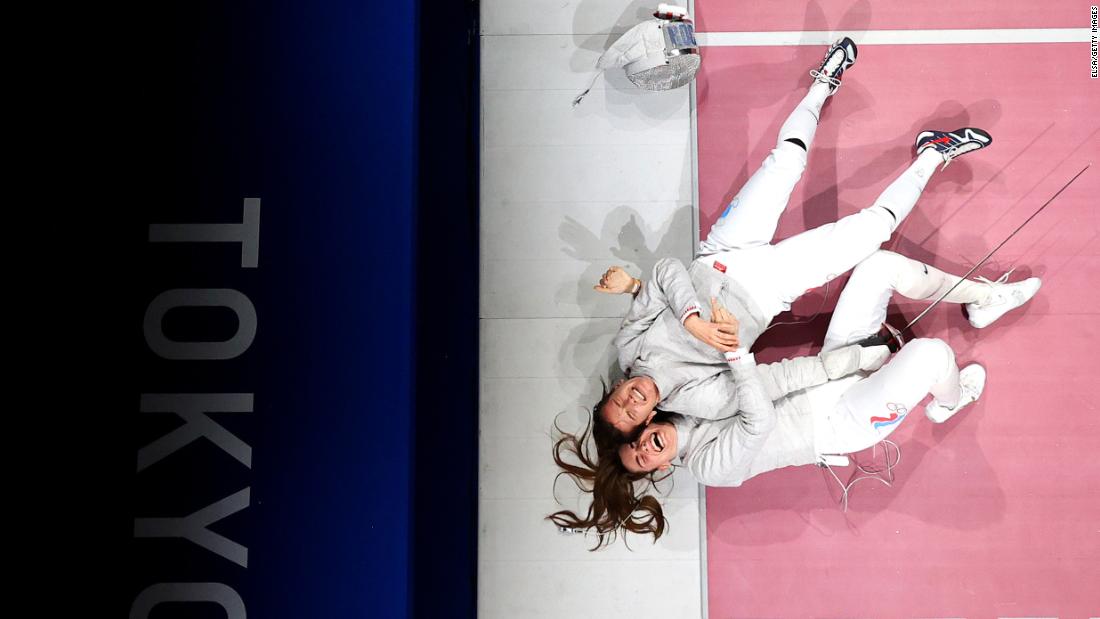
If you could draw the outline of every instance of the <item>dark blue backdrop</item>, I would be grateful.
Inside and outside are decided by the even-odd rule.
[[[118,617],[148,585],[161,582],[221,582],[235,589],[252,617],[472,617],[475,612],[477,400],[477,54],[476,1],[430,8],[400,1],[373,12],[367,2],[336,0],[325,2],[194,2],[101,10],[66,63],[75,73],[64,89],[90,98],[71,118],[80,168],[78,185],[88,207],[76,226],[96,231],[78,271],[84,287],[104,300],[89,312],[88,356],[79,375],[96,406],[113,413],[98,420],[96,454],[68,473],[84,497],[103,506],[94,516],[96,556],[111,555],[83,572]],[[166,360],[150,351],[141,328],[146,306],[162,291],[178,288],[232,288],[246,295],[257,310],[257,335],[246,352],[229,360]],[[180,416],[138,412],[141,393],[254,393],[254,411],[209,416],[253,448],[250,468],[202,438],[146,469],[135,472],[136,451],[182,425]],[[134,518],[187,516],[247,487],[249,506],[211,525],[211,530],[249,548],[247,569],[181,539],[134,539]],[[258,268],[241,268],[238,243],[148,243],[149,223],[239,223],[245,198],[262,200]],[[178,340],[223,340],[238,328],[232,312],[176,309],[163,320],[166,334]],[[222,616],[216,605],[163,604],[155,616]]]

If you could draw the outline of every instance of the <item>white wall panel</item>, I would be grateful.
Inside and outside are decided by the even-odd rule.
[[[650,0],[632,0],[628,2],[613,2],[605,0],[483,0],[481,4],[482,11],[481,32],[486,35],[519,34],[579,34],[623,32],[633,25],[651,17],[657,3]]]
[[[581,146],[543,147],[500,147],[483,149],[482,157],[481,190],[485,199],[517,202],[538,200],[543,201],[690,201],[690,153],[687,147],[616,145],[597,149]]]
[[[662,619],[700,616],[698,561],[640,561],[630,559],[618,562],[590,561],[516,561],[483,563],[478,584],[484,583],[478,595],[479,618],[485,619],[546,618],[550,619],[604,617],[621,617],[633,619]],[[683,595],[685,591],[696,591],[694,598]]]
[[[485,514],[481,526],[486,542],[481,549],[483,559],[487,561],[523,561],[536,557],[548,561],[582,561],[587,562],[697,560],[699,502],[694,499],[667,499],[663,502],[668,523],[665,533],[656,545],[649,536],[629,535],[629,548],[621,540],[597,551],[588,551],[596,544],[594,535],[563,534],[544,517],[564,507],[548,497],[528,500],[481,500],[479,511]]]
[[[590,34],[552,35],[482,37],[481,45],[483,93],[500,90],[558,90],[573,91],[577,95],[589,85],[598,59],[618,35]],[[620,69],[605,72],[593,86],[593,90],[609,88],[633,95],[634,104],[642,108],[655,100],[667,98],[661,93],[639,90],[629,81]]]
[[[494,378],[482,377],[480,387],[480,400],[481,416],[480,433],[483,441],[521,438],[548,437],[555,419],[564,431],[576,432],[582,429],[588,418],[588,410],[601,396],[601,385],[598,377],[586,378],[543,377],[539,378]]]
[[[627,297],[599,295],[590,288],[609,265],[626,265],[635,275],[644,275],[660,257],[673,256],[690,261],[693,245],[689,102],[687,89],[657,94],[636,89],[618,69],[602,75],[580,107],[570,101],[589,84],[597,58],[619,33],[650,14],[652,3],[636,0],[482,0],[482,35],[481,180],[479,570],[479,617],[697,617],[701,615],[698,487],[682,470],[660,486],[671,528],[658,543],[632,536],[630,550],[621,542],[598,552],[588,552],[592,538],[562,534],[543,517],[561,507],[585,508],[586,498],[569,480],[559,478],[550,453],[553,422],[573,433],[584,426],[601,391],[600,378],[617,375],[617,363],[610,342],[630,302]]]
[[[596,292],[592,287],[608,267],[623,264],[634,276],[642,272],[637,265],[616,261],[582,262],[565,258],[563,260],[496,260],[483,262],[482,269],[481,304],[483,317],[618,317],[623,315],[629,305],[629,297],[622,295],[609,295]]]
[[[593,319],[556,318],[552,319],[505,319],[483,320],[481,326],[481,377],[486,378],[522,378],[546,376],[585,377],[604,375],[617,363],[610,343],[621,320],[611,318]]]
[[[548,425],[546,436],[533,438],[485,439],[480,442],[479,496],[483,499],[520,498],[531,499],[548,496],[555,486],[554,480],[559,470],[551,458],[552,441]],[[697,498],[698,486],[685,474],[659,482],[655,495],[660,497]],[[576,495],[575,486],[563,477],[556,486],[561,496]]]
[[[646,278],[661,257],[691,255],[691,205],[673,202],[616,204],[610,203],[509,203],[497,206],[487,206],[483,212],[480,298],[482,317],[523,318],[554,317],[621,317],[629,307],[629,297],[599,294],[591,288],[610,266],[624,266],[633,275]]]
[[[482,106],[483,128],[482,140],[485,147],[540,145],[545,146],[580,145],[664,145],[686,147],[689,143],[688,97],[684,91],[676,90],[652,94],[639,99],[637,90],[624,92],[613,89],[598,89],[592,91],[578,107],[572,107],[571,102],[578,92],[567,90],[501,90],[486,98]]]
[[[691,224],[690,200],[630,202],[523,202],[486,200],[482,206],[481,243],[482,261],[564,258],[584,263],[596,260],[654,264],[659,257],[678,256],[690,258],[694,245],[688,231]]]

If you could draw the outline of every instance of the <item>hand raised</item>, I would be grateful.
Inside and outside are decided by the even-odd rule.
[[[608,294],[622,294],[632,292],[635,284],[635,279],[631,276],[621,267],[615,266],[607,270],[601,278],[598,285],[594,286],[594,290]]]

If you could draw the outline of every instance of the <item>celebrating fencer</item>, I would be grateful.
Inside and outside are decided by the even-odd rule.
[[[735,486],[757,474],[785,466],[821,463],[826,456],[858,452],[886,438],[928,393],[934,398],[924,411],[933,422],[943,422],[980,396],[986,371],[977,364],[958,370],[951,347],[937,339],[917,339],[905,345],[887,364],[887,347],[853,344],[879,332],[891,294],[965,305],[972,326],[981,329],[1029,300],[1040,289],[1037,277],[1010,284],[1005,279],[969,281],[880,248],[910,212],[935,172],[958,157],[991,145],[991,135],[978,128],[922,131],[916,138],[916,160],[866,209],[772,245],[779,218],[805,168],[822,107],[838,90],[843,73],[856,62],[857,47],[846,37],[829,47],[807,93],[780,128],[777,145],[718,218],[689,268],[672,258],[659,261],[645,282],[616,267],[607,271],[596,287],[599,292],[632,294],[633,300],[615,341],[626,378],[615,383],[593,410],[592,432],[598,449],[595,459],[582,447],[587,435],[563,435],[555,445],[555,460],[563,470],[592,489],[593,502],[584,518],[566,510],[549,516],[557,525],[595,529],[601,544],[620,529],[659,536],[665,525],[660,505],[653,496],[637,494],[633,483],[679,463],[704,485]],[[856,267],[836,306],[821,355],[757,366],[749,349],[773,319],[806,291]],[[567,462],[566,451],[580,458],[582,466]]]
[[[839,88],[842,74],[855,63],[857,50],[853,40],[846,37],[829,48],[805,97],[781,126],[776,147],[729,204],[701,244],[699,254],[687,270],[674,260],[658,263],[649,282],[634,279],[619,268],[609,269],[595,289],[607,293],[630,292],[636,296],[614,342],[619,351],[619,363],[630,379],[617,384],[594,409],[598,440],[609,434],[621,442],[643,424],[654,408],[705,418],[721,417],[734,390],[724,360],[710,346],[729,352],[750,348],[772,319],[806,291],[822,285],[870,257],[908,215],[935,172],[959,156],[988,146],[992,140],[987,132],[969,127],[950,132],[922,131],[916,138],[917,159],[882,192],[871,207],[772,245],[778,221],[806,165],[822,106]],[[945,301],[967,304],[972,324],[982,328],[1010,309],[1021,305],[1038,290],[1038,279],[1015,283],[996,282],[962,282]],[[897,292],[912,299],[932,298],[959,282],[958,278],[899,256],[897,260],[879,256],[876,262],[899,270]],[[716,297],[740,323],[737,331],[708,320],[708,308],[692,295],[681,295],[678,290],[696,289],[703,300]],[[852,340],[837,341],[835,332],[826,338],[826,352]],[[867,295],[859,292],[861,277],[848,284],[861,302],[867,302]],[[868,333],[852,334],[855,339],[877,331],[879,323]],[[847,334],[846,325],[836,327]]]

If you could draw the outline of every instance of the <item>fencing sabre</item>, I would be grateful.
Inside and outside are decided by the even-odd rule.
[[[950,288],[902,328],[898,329],[884,322],[878,333],[855,343],[864,347],[886,345],[891,352],[897,352],[905,342],[904,333],[908,331],[924,316],[944,299],[957,287],[980,267],[998,250],[1050,204],[1067,188],[1090,167],[1092,163],[1088,164],[1072,178],[1056,193],[1001,242],[991,250]]]

